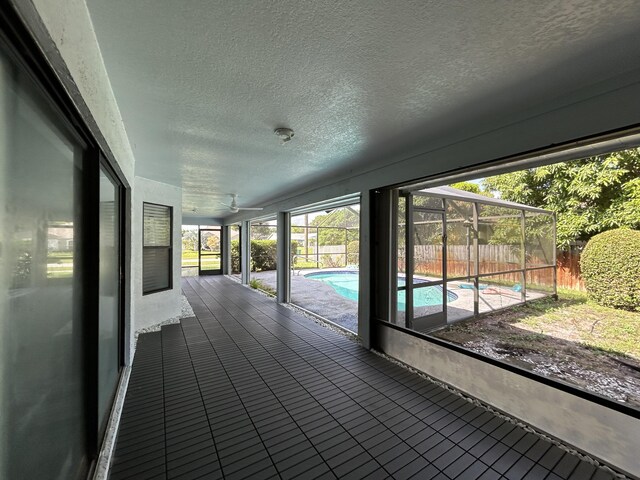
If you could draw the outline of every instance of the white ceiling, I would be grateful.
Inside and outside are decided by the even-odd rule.
[[[640,55],[640,5],[637,0],[543,1],[526,0],[480,1],[403,0],[381,1],[364,0],[334,1],[87,0],[104,60],[136,159],[136,175],[183,187],[183,212],[218,217],[229,213],[217,202],[230,200],[223,194],[238,193],[240,206],[254,206],[306,187],[319,180],[372,168],[394,156],[424,151],[437,136],[458,132],[472,134],[472,125],[490,129],[525,111],[635,68]],[[295,129],[295,138],[282,147],[272,131],[281,126]]]

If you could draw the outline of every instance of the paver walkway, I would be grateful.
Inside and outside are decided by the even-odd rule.
[[[448,391],[364,349],[352,341],[225,277],[191,277],[183,280],[183,289],[197,316],[139,337],[131,378],[123,410],[111,475],[112,480],[157,478],[178,479],[357,478],[478,479],[609,479],[613,476],[473,404]]]

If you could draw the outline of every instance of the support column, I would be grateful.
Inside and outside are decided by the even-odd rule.
[[[389,242],[390,246],[389,250],[390,252],[389,259],[390,263],[389,286],[389,322],[398,324],[398,320],[397,316],[398,310],[398,275],[399,271],[398,264],[398,235],[399,213],[399,190],[394,190],[390,192],[391,199],[390,224],[389,229],[390,235]],[[406,265],[406,252],[405,254],[405,267]]]
[[[405,243],[406,247],[405,262],[406,267],[405,272],[405,328],[413,329],[413,319],[414,315],[413,296],[414,274],[415,263],[414,260],[415,253],[414,246],[414,225],[413,196],[410,192],[406,197],[406,201],[405,208],[406,212],[405,229]]]
[[[480,297],[479,293],[480,281],[479,273],[480,275],[479,248],[479,219],[480,211],[478,203],[474,201],[473,206],[473,249],[475,258],[474,261],[475,274],[474,281],[474,316],[479,316],[479,304]]]
[[[241,225],[240,240],[240,251],[241,259],[240,257],[241,269],[241,283],[247,285],[250,279],[250,250],[251,240],[250,242],[251,234],[251,221],[242,221]]]
[[[557,260],[557,216],[556,212],[553,212],[553,293],[552,297],[556,300],[558,300],[557,283],[557,267],[558,269]]]
[[[222,273],[225,275],[231,275],[231,251],[230,230],[230,226],[226,225],[222,227]]]
[[[290,212],[278,212],[277,219],[277,301],[280,303],[286,303],[290,302],[291,259],[290,249],[291,243]]]
[[[526,278],[526,226],[525,211],[521,209],[521,237],[520,241],[521,245],[521,286],[521,301],[524,302],[526,301],[526,293],[527,289]]]
[[[377,193],[371,192],[363,192],[360,199],[359,242],[359,282],[358,305],[358,335],[364,348],[370,349],[372,345],[371,339],[372,319],[371,303],[372,285],[371,279],[372,275],[371,255],[372,215],[372,201],[371,197]]]

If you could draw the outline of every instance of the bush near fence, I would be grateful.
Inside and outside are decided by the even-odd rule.
[[[277,266],[277,240],[251,240],[251,271],[255,272],[271,270],[276,270]],[[239,241],[234,239],[231,243],[231,261],[232,273],[239,273],[241,268],[240,263]],[[298,246],[297,242],[291,242],[291,252],[295,252]]]

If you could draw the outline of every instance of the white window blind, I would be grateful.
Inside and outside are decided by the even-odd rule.
[[[148,203],[143,203],[143,295],[172,288],[172,207]]]

